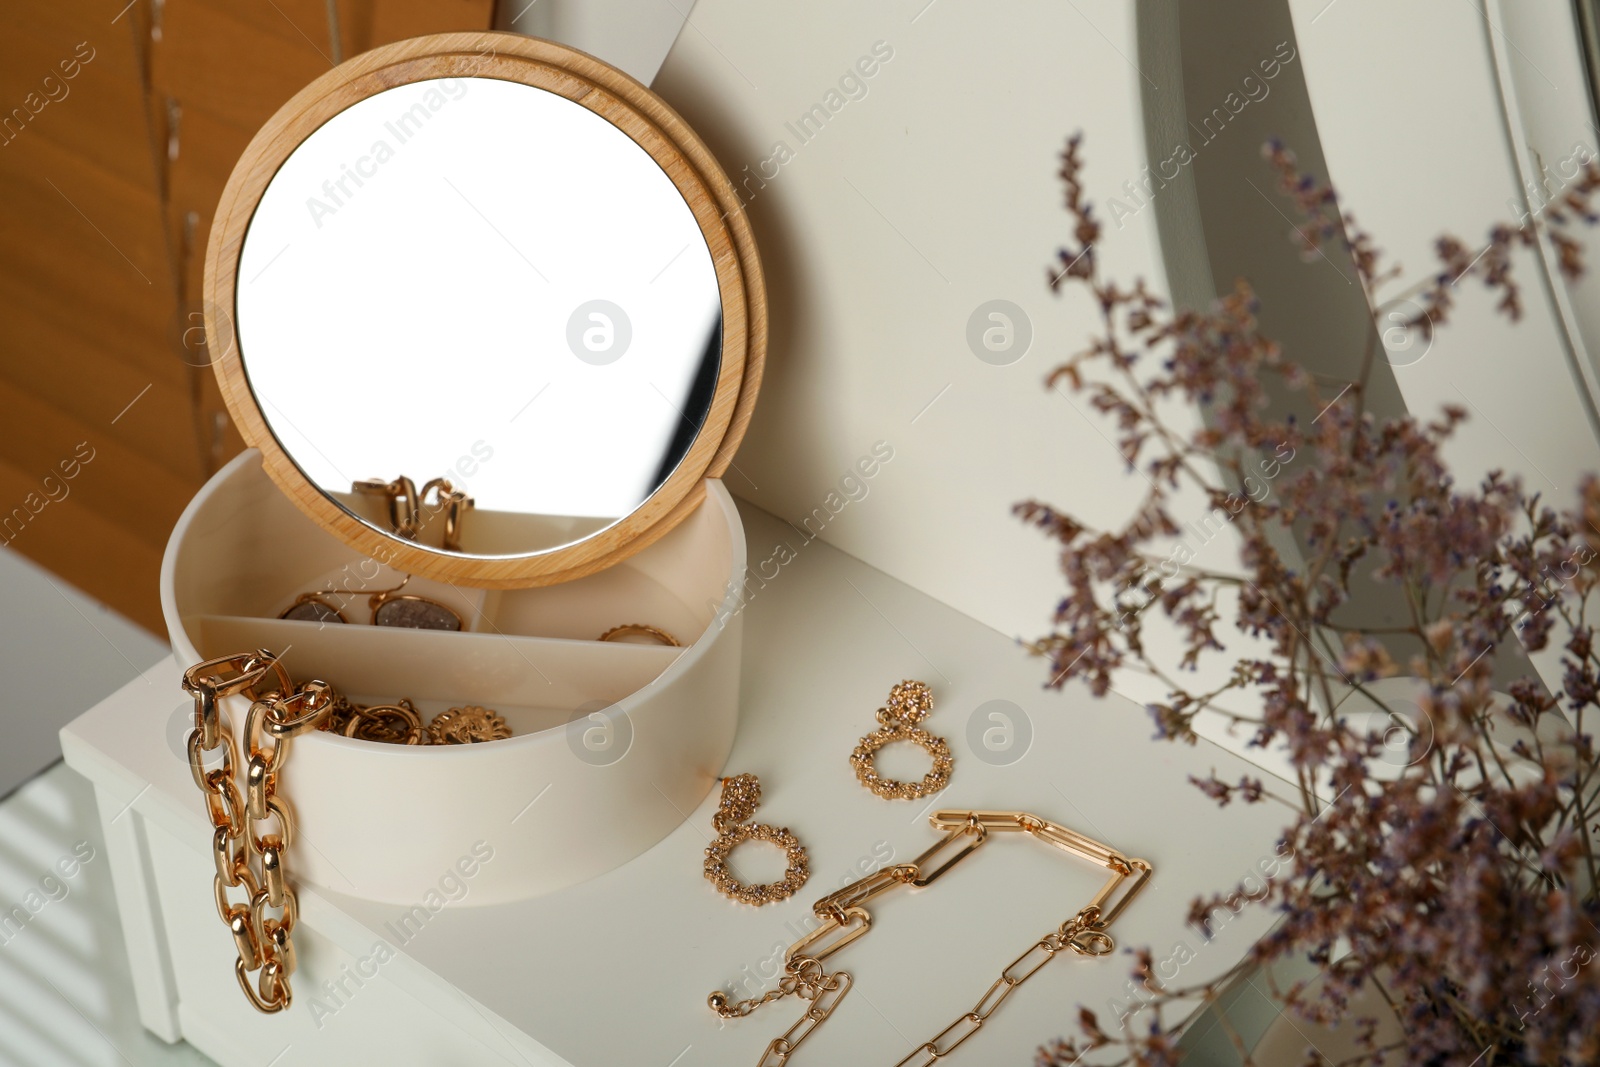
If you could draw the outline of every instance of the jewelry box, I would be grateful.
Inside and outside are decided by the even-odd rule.
[[[663,838],[715,785],[736,731],[745,533],[723,482],[708,478],[703,502],[677,527],[624,563],[560,585],[511,590],[482,590],[439,583],[410,583],[516,633],[449,633],[359,625],[321,627],[271,617],[299,591],[360,566],[364,558],[331,537],[275,490],[253,449],[236,458],[200,491],[176,526],[162,569],[162,603],[177,661],[188,665],[240,648],[284,649],[294,677],[334,678],[356,695],[407,694],[430,713],[463,702],[493,708],[508,719],[515,736],[492,744],[412,746],[363,742],[320,731],[297,738],[284,781],[296,821],[295,880],[341,893],[396,904],[419,900],[479,840],[493,842],[497,858],[474,879],[473,904],[489,904],[549,892],[617,867]],[[684,647],[594,641],[615,619],[652,618]],[[243,698],[229,698],[236,722],[244,722]]]
[[[215,216],[206,263],[206,340],[229,410],[250,448],[208,482],[178,522],[163,560],[161,602],[177,660],[188,665],[269,649],[289,681],[325,680],[348,706],[415,718],[472,713],[512,736],[479,744],[384,743],[322,729],[297,732],[250,807],[282,799],[280,861],[292,882],[392,904],[416,900],[479,841],[492,841],[497,858],[474,882],[473,904],[491,904],[551,892],[621,865],[664,837],[715,785],[736,728],[745,540],[733,502],[722,482],[754,406],[765,348],[765,288],[741,201],[697,135],[648,89],[598,60],[558,45],[514,34],[446,34],[389,45],[343,63],[300,92],[258,133],[233,171]],[[221,695],[222,724],[249,758],[260,739],[248,694]],[[202,788],[217,751],[204,738],[187,753]],[[217,870],[233,870],[225,842]]]

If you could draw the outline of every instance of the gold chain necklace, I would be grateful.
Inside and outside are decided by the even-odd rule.
[[[292,1005],[291,978],[297,966],[293,937],[298,915],[297,895],[287,879],[285,860],[295,832],[291,811],[277,795],[277,780],[286,759],[291,738],[317,728],[333,709],[334,693],[325,683],[311,682],[296,688],[273,653],[260,650],[206,661],[185,671],[182,685],[195,700],[195,725],[186,747],[193,779],[204,795],[213,826],[214,892],[218,913],[232,935],[237,952],[235,971],[241,990],[256,1009],[271,1015]],[[220,698],[240,694],[252,699],[244,733],[247,762],[245,795],[242,799],[235,776],[235,737],[221,715]],[[222,765],[208,771],[204,765],[206,754],[222,749]],[[275,818],[277,833],[259,833],[253,824]],[[243,886],[247,897],[242,903],[229,902],[229,891]],[[261,971],[253,985],[248,974]]]
[[[1065,950],[1081,956],[1105,956],[1114,950],[1114,941],[1105,931],[1152,875],[1152,866],[1144,860],[1126,858],[1105,845],[1058,824],[1021,811],[974,811],[940,810],[929,817],[931,825],[947,834],[911,863],[884,868],[816,901],[812,909],[822,924],[795,942],[785,953],[784,972],[776,988],[760,996],[732,1003],[721,990],[708,996],[708,1006],[722,1018],[742,1018],[763,1005],[793,995],[811,1003],[796,1023],[768,1044],[757,1067],[783,1067],[805,1039],[832,1014],[852,986],[851,972],[824,970],[823,961],[870,930],[872,919],[864,904],[898,885],[924,888],[987,841],[990,832],[1024,832],[1041,841],[1107,868],[1112,875],[1086,906],[1036,942],[1010,963],[972,1008],[900,1061],[895,1067],[927,1067],[938,1062],[975,1034],[1013,991]]]
[[[277,789],[291,738],[318,729],[331,729],[347,737],[398,744],[456,744],[500,739],[512,735],[501,716],[479,706],[455,707],[439,714],[424,728],[411,701],[369,706],[354,704],[323,681],[294,684],[275,653],[261,650],[211,659],[186,670],[181,686],[195,698],[195,724],[186,743],[192,777],[204,796],[213,827],[214,895],[219,916],[231,932],[237,952],[235,974],[246,997],[256,1009],[269,1015],[291,1007],[291,978],[297,966],[293,935],[298,915],[298,897],[286,878],[286,856],[295,836],[292,810]],[[252,700],[240,746],[221,714],[221,699],[240,694]],[[245,793],[241,795],[235,774],[235,751],[246,756]],[[221,749],[221,765],[207,771],[206,756]],[[255,825],[276,818],[277,833],[261,832]],[[230,902],[229,891],[244,888],[243,902]],[[248,975],[261,971],[253,985]]]

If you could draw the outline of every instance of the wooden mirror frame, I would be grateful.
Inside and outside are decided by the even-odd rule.
[[[245,441],[260,450],[267,475],[312,519],[353,548],[399,570],[474,588],[513,588],[560,583],[604,569],[645,548],[686,518],[704,499],[704,479],[722,476],[745,433],[762,377],[767,329],[764,280],[743,204],[723,170],[688,125],[647,88],[624,73],[584,53],[547,41],[510,33],[472,32],[425,36],[377,48],[333,68],[291,98],[253,138],[229,178],[215,214],[208,245],[204,281],[206,340],[226,405]],[[354,517],[309,480],[273,436],[249,385],[234,327],[237,269],[248,225],[273,176],[300,144],[331,118],[361,100],[402,84],[450,77],[488,77],[530,85],[563,96],[610,122],[650,154],[679,190],[694,214],[710,250],[722,300],[722,348],[717,383],[702,428],[677,468],[636,511],[585,540],[524,555],[480,557],[445,552],[383,532]]]

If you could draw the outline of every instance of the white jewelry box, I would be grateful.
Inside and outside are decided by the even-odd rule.
[[[736,729],[745,548],[735,509],[720,480],[750,419],[761,378],[767,325],[760,262],[736,192],[693,130],[645,87],[590,56],[518,34],[458,33],[402,41],[359,55],[300,90],[254,137],[232,172],[215,214],[206,262],[206,347],[234,421],[252,446],[202,488],[173,531],[161,573],[164,618],[195,703],[186,755],[216,825],[217,910],[239,944],[241,974],[260,971],[259,1009],[284,1011],[294,964],[295,886],[312,886],[392,904],[416,899],[477,840],[499,839],[503,858],[480,878],[473,898],[484,905],[539,896],[596,876],[650,848],[707,794]],[[482,744],[432,744],[418,723],[461,708],[511,733]],[[383,734],[371,706],[410,720],[410,732]],[[232,684],[235,673],[268,668],[267,689]],[[325,731],[336,714],[354,716],[344,734]],[[413,614],[379,619],[395,603]]]
[[[367,588],[392,586],[371,562],[316,525],[268,480],[253,449],[236,458],[196,495],[173,531],[162,568],[162,603],[176,658],[185,665],[258,646],[278,650],[295,679],[328,678],[358,702],[409,696],[426,717],[454,703],[483,705],[505,716],[515,736],[489,744],[407,746],[364,742],[317,730],[295,739],[284,780],[297,825],[293,877],[302,882],[375,901],[413,902],[479,839],[498,841],[499,858],[475,882],[474,901],[487,904],[542,894],[592,877],[635,857],[670,831],[712,789],[732,743],[737,713],[746,542],[732,500],[720,480],[707,479],[705,501],[683,523],[625,562],[572,582],[527,589],[488,591],[415,580],[407,587],[449,604],[468,621],[462,633],[276,619],[297,593],[357,572]],[[645,618],[680,639],[682,648],[596,640],[609,627]],[[226,697],[236,731],[243,725],[246,697]]]

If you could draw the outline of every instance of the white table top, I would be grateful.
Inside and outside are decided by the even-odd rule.
[[[752,560],[786,540],[797,556],[749,599],[740,730],[726,773],[755,772],[766,791],[757,818],[793,829],[810,851],[813,878],[798,896],[759,910],[723,900],[699,877],[715,796],[656,847],[610,874],[550,896],[493,907],[472,907],[470,897],[437,913],[385,971],[423,1001],[471,1008],[508,1036],[502,1055],[514,1063],[745,1065],[800,1015],[793,999],[724,1025],[705,1007],[707,993],[762,965],[792,941],[813,900],[846,881],[859,861],[911,859],[937,838],[923,815],[934,807],[1020,808],[1071,826],[1154,863],[1155,877],[1113,930],[1121,946],[1149,944],[1162,959],[1181,941],[1193,951],[1180,976],[1186,984],[1224,972],[1265,931],[1270,915],[1247,910],[1208,945],[1184,921],[1195,895],[1230,888],[1271,852],[1282,817],[1264,805],[1219,811],[1186,781],[1214,770],[1227,779],[1260,772],[1218,748],[1154,743],[1147,714],[1123,698],[1040,691],[1046,669],[1009,639],[819,541],[811,542],[764,512],[744,506]],[[1088,901],[1104,872],[1023,838],[1004,834],[926,891],[893,893],[873,903],[874,929],[830,962],[853,972],[857,984],[839,1010],[810,1040],[799,1063],[893,1063],[971,1006],[1010,960]],[[177,667],[168,662],[69,727],[68,734],[129,766],[128,796],[141,815],[190,821],[197,853],[207,840],[186,770],[158,737],[176,702]],[[924,726],[949,739],[957,761],[952,785],[932,803],[884,802],[857,785],[846,759],[893,681],[920,676],[933,686],[936,706]],[[1011,997],[967,1047],[967,1062],[1027,1062],[1040,1042],[1068,1031],[1080,1002],[1102,1013],[1123,993],[1132,960],[1121,954],[1107,961],[1063,958]],[[302,894],[302,919],[353,949],[388,939],[403,909],[308,890]],[[981,750],[989,701],[1010,701],[1032,729],[1032,743],[1011,764]]]

